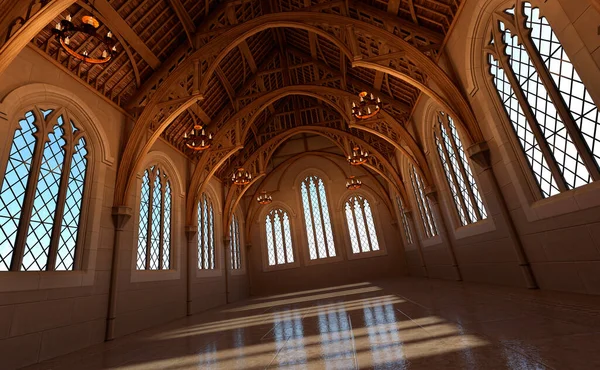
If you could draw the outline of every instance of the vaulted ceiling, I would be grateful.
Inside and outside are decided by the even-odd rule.
[[[201,45],[239,24],[269,13],[302,11],[319,12],[345,16],[383,28],[415,46],[430,58],[435,60],[460,6],[460,0],[228,0],[88,0],[73,4],[31,41],[47,55],[107,98],[136,116],[146,103],[145,97],[169,72]],[[416,88],[386,73],[364,68],[353,68],[338,47],[324,37],[300,28],[270,28],[247,38],[227,54],[209,81],[204,98],[184,112],[162,133],[162,137],[191,158],[196,155],[183,146],[181,138],[196,122],[219,125],[260,95],[290,85],[317,85],[333,87],[355,94],[364,90],[376,92],[383,102],[386,111],[399,122],[406,122],[420,94]],[[92,3],[96,15],[105,26],[99,31],[105,34],[107,25],[118,39],[117,54],[107,65],[91,65],[69,58],[52,35],[52,28],[69,13],[75,20],[92,11]],[[336,125],[343,117],[316,99],[306,97],[290,96],[272,103],[255,122],[245,144],[247,152],[259,146],[282,129],[303,125]],[[393,67],[426,84],[427,76],[410,59],[397,55]],[[71,47],[81,52],[99,53],[97,41],[79,34],[71,39]],[[358,46],[362,54],[374,58],[387,52],[385,44],[359,39]],[[394,152],[393,147],[362,132],[354,132],[386,155]],[[219,172],[224,177],[241,158],[232,157]]]

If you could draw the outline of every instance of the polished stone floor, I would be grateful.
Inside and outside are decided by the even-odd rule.
[[[84,350],[35,366],[31,369],[220,369],[254,369],[277,368],[304,369],[553,369],[600,369],[600,298],[588,296],[419,279],[403,279],[362,283],[253,299],[220,308]]]

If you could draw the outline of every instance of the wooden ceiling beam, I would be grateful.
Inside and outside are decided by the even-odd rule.
[[[230,83],[227,78],[225,74],[220,67],[221,66],[218,66],[215,71],[217,77],[225,89],[230,100],[236,112],[238,111],[238,104],[236,103],[235,96],[235,91]]]
[[[191,47],[194,48],[194,35],[196,31],[196,28],[194,23],[187,11],[183,5],[180,0],[169,0],[169,2],[183,26],[184,30],[186,34]]]
[[[157,57],[142,40],[120,15],[110,4],[107,0],[95,0],[94,6],[103,16],[106,20],[109,27],[112,31],[121,35],[124,39],[137,53],[141,55],[144,60],[155,70],[161,65],[161,61]]]

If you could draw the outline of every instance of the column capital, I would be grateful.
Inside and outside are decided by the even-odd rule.
[[[491,163],[490,152],[487,142],[483,141],[483,142],[476,143],[466,149],[470,159],[476,163],[480,167],[483,169],[487,169],[491,167]]]
[[[113,221],[117,230],[123,230],[123,229],[133,214],[133,211],[131,207],[123,206],[114,206],[112,210]]]
[[[198,232],[198,226],[196,225],[189,225],[185,226],[185,232],[188,239],[193,238]]]

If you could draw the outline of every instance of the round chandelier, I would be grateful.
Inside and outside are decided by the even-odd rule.
[[[272,196],[265,191],[267,190],[263,190],[259,195],[257,198],[258,203],[262,205],[267,205],[271,203],[272,201]]]
[[[241,167],[236,170],[232,176],[232,181],[235,185],[242,186],[246,185],[250,183],[252,179],[252,175],[243,168]]]
[[[185,145],[189,148],[195,151],[201,151],[210,148],[212,141],[212,133],[206,134],[204,127],[201,125],[194,125],[193,129],[188,135],[187,131],[184,135]]]
[[[67,15],[66,19],[61,20],[52,31],[62,48],[72,57],[87,63],[94,64],[103,64],[109,62],[116,51],[116,42],[111,31],[108,31],[105,36],[101,36],[97,32],[101,24],[93,15],[93,10],[91,15],[86,15],[81,18],[81,25],[75,25],[72,21],[71,15]],[[91,56],[86,49],[80,52],[70,47],[71,39],[77,32],[83,33],[90,37],[97,39],[104,48],[98,47],[94,48]],[[92,3],[92,10],[94,9]]]
[[[347,178],[346,186],[348,190],[356,190],[361,188],[362,184],[361,180],[354,176],[351,176]]]
[[[368,158],[368,152],[364,151],[357,146],[354,146],[352,150],[352,154],[348,157],[348,161],[351,165],[356,166],[362,165],[363,164],[367,162]]]
[[[370,97],[367,92],[364,91],[358,94],[360,100],[358,104],[353,101],[352,114],[356,119],[365,120],[373,117],[379,113],[380,109],[381,102],[380,98],[375,98],[371,92]]]

